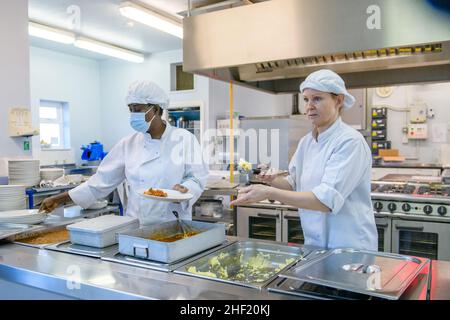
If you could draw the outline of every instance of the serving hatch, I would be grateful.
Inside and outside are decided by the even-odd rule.
[[[208,223],[196,221],[181,220],[183,226],[188,228],[193,233],[184,237],[177,220],[151,225],[145,226],[126,232],[118,233],[119,252],[124,255],[137,257],[138,258],[166,263],[171,263],[191,256],[195,254],[221,244],[225,242],[225,225],[218,223]]]

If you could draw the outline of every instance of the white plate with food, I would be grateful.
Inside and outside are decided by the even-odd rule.
[[[151,199],[160,201],[173,202],[180,202],[187,201],[193,198],[193,195],[189,193],[182,193],[178,191],[171,189],[164,189],[151,188],[147,189],[142,189],[137,192],[143,197]]]

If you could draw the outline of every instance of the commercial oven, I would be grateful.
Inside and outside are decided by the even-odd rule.
[[[378,251],[381,252],[391,252],[392,238],[392,222],[391,218],[387,217],[376,217],[375,219],[377,231],[378,231]]]
[[[282,241],[282,230],[281,219],[282,211],[277,209],[268,209],[248,207],[238,207],[237,212],[238,215],[237,220],[237,236],[247,238],[277,241]]]
[[[392,224],[392,252],[402,254],[423,257],[436,260],[445,260],[450,261],[450,223],[440,222],[436,222],[421,220],[406,219],[394,218]]]
[[[291,243],[304,244],[304,235],[300,220],[298,210],[282,210],[282,241],[287,243]]]

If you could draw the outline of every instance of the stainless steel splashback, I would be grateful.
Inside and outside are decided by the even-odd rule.
[[[312,71],[323,68],[332,69],[342,74],[349,87],[358,87],[405,83],[450,80],[450,13],[437,9],[426,0],[393,1],[385,0],[321,0],[312,2],[307,0],[274,0],[190,17],[184,20],[184,70],[222,80],[243,82],[256,88],[277,92],[296,92],[300,82]]]

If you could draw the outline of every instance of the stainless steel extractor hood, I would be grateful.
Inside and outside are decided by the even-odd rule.
[[[250,5],[184,18],[184,70],[220,80],[240,82],[249,86],[274,92],[296,92],[300,83],[310,72],[323,68],[332,69],[341,74],[349,87],[363,87],[437,81],[450,81],[450,12],[432,5],[433,0],[273,0]]]

